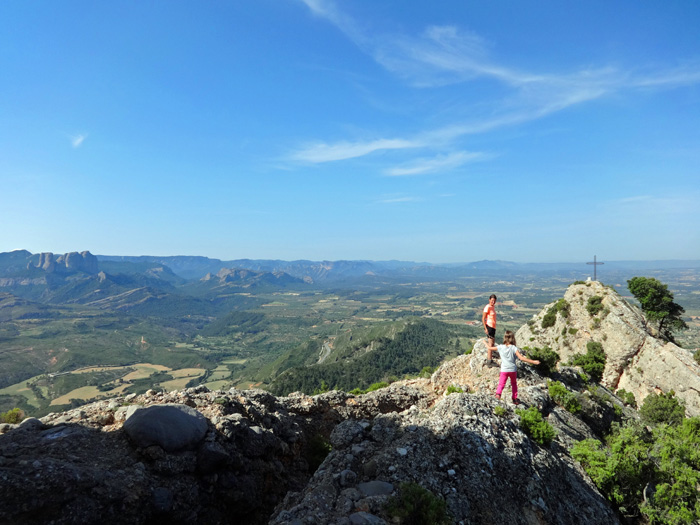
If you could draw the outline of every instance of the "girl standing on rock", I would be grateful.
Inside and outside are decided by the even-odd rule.
[[[504,336],[504,344],[496,346],[489,346],[487,342],[488,358],[488,362],[491,363],[492,355],[493,350],[499,352],[501,363],[501,367],[499,381],[495,397],[499,400],[501,399],[501,394],[505,387],[507,379],[510,379],[513,403],[519,406],[517,383],[517,372],[516,357],[521,360],[530,364],[537,365],[541,362],[537,360],[532,360],[524,356],[520,353],[520,349],[516,346],[515,334],[511,331],[507,330]]]

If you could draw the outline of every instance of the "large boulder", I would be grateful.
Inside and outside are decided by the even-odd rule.
[[[156,444],[167,452],[175,452],[181,450],[190,450],[195,448],[205,436],[208,428],[206,418],[196,410],[188,406],[179,404],[161,404],[138,409],[133,412],[124,424],[124,430],[133,442],[142,449]]]

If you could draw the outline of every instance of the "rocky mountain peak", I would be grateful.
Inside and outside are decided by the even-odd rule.
[[[659,338],[638,307],[625,300],[617,291],[598,282],[590,281],[571,284],[561,300],[548,305],[527,324],[517,330],[516,339],[520,347],[549,347],[560,355],[562,362],[567,363],[577,354],[585,354],[590,341],[601,343],[607,358],[602,383],[612,390],[623,389],[633,393],[638,403],[651,393],[675,391],[679,398],[685,402],[688,416],[700,415],[700,367],[694,360],[691,352]]]
[[[57,271],[66,272],[83,272],[91,274],[95,274],[99,271],[97,258],[88,251],[81,252],[70,252],[56,257],[52,252],[39,253],[38,260],[35,264],[30,263],[27,265],[42,269],[48,273],[52,273]]]

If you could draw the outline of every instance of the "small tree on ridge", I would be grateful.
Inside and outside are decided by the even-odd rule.
[[[647,320],[655,322],[660,336],[669,341],[674,342],[672,331],[677,330],[688,329],[687,325],[681,316],[685,312],[684,308],[675,302],[673,294],[669,291],[667,286],[654,278],[634,277],[628,281],[628,289],[639,302]]]

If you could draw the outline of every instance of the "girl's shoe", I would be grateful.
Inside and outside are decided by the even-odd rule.
[[[518,399],[514,399],[513,402],[514,405],[520,405],[521,403]]]
[[[494,397],[498,400],[500,401],[501,399],[501,395],[496,394]]]

